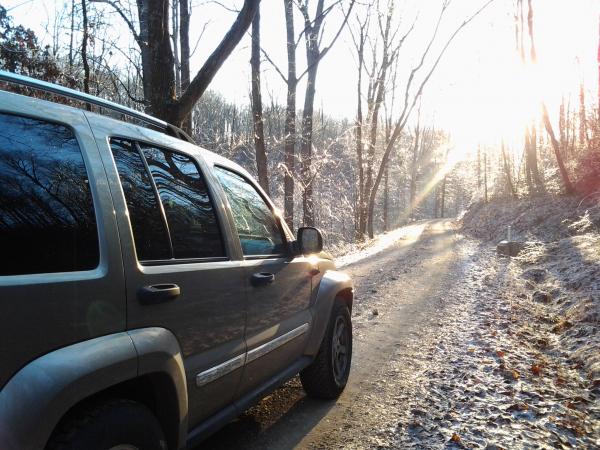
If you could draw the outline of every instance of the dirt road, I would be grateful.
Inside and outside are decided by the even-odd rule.
[[[305,397],[298,380],[292,380],[239,418],[214,435],[196,450],[214,449],[357,448],[385,446],[393,439],[397,425],[407,407],[404,397],[416,395],[418,387],[415,383],[415,370],[420,372],[419,380],[423,379],[423,367],[434,352],[440,337],[437,330],[446,316],[446,296],[460,285],[476,247],[455,233],[452,221],[440,220],[421,223],[405,228],[403,238],[377,253],[348,264],[342,268],[355,279],[356,299],[353,313],[354,333],[354,354],[350,381],[342,397],[336,402],[320,402]]]

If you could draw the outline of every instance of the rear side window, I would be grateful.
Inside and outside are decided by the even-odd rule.
[[[227,196],[239,237],[243,253],[246,256],[281,254],[285,252],[284,240],[277,221],[268,205],[253,185],[241,176],[229,170],[219,167],[215,167],[215,173],[221,184]]]
[[[165,149],[121,139],[112,139],[111,146],[121,181],[128,209],[138,257],[140,261],[175,259],[190,259],[224,257],[225,253],[217,217],[204,180],[196,164],[191,157]]]
[[[99,260],[99,249],[97,227],[89,182],[82,154],[74,134],[68,127],[35,119],[0,113],[0,247],[2,255],[0,259],[0,275],[11,275],[89,270],[97,267]]]
[[[110,144],[120,178],[128,210],[134,237],[137,254],[140,260],[159,260],[171,258],[171,250],[168,232],[160,210],[160,205],[155,195],[150,175],[146,171],[143,161],[134,143],[125,140],[113,139]]]

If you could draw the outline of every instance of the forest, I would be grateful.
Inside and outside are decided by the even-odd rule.
[[[203,147],[235,160],[256,176],[263,188],[273,197],[291,226],[314,225],[322,229],[330,245],[352,244],[417,219],[456,216],[472,202],[504,198],[522,198],[546,193],[587,195],[596,192],[600,172],[598,98],[593,94],[597,87],[581,83],[564,92],[556,115],[542,100],[516,139],[512,136],[456,150],[452,144],[452,130],[442,128],[421,106],[430,82],[456,37],[494,5],[492,0],[453,12],[457,2],[443,0],[436,6],[432,21],[420,20],[419,11],[408,10],[397,0],[354,1],[285,0],[280,22],[288,41],[276,43],[286,50],[287,59],[280,64],[269,55],[271,45],[261,42],[261,15],[270,14],[269,3],[252,0],[220,6],[232,23],[200,67],[193,54],[204,42],[199,27],[207,27],[202,5],[189,0],[73,0],[57,3],[57,11],[47,23],[44,41],[26,23],[17,23],[7,8],[0,5],[0,65],[3,69],[71,87],[150,113],[184,128]],[[344,45],[349,46],[355,58],[355,91],[345,94],[354,98],[355,110],[342,119],[328,114],[326,105],[314,104],[321,74],[319,68],[332,49]],[[514,27],[514,41],[504,45],[514,48],[515,64],[526,68],[536,65],[535,16],[534,2],[518,0],[505,7],[506,27]],[[248,96],[233,101],[209,86],[222,64],[248,34],[250,78],[239,82],[248,84]],[[275,97],[260,78],[269,69],[286,92],[285,99]],[[115,37],[115,23],[126,36]]]

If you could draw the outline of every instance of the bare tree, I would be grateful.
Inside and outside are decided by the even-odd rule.
[[[301,178],[303,190],[303,196],[304,224],[314,224],[312,197],[312,184],[314,180],[314,174],[311,170],[312,140],[312,129],[317,72],[319,63],[336,42],[346,24],[353,7],[355,0],[350,0],[348,11],[344,14],[344,18],[329,44],[321,48],[323,37],[323,24],[327,16],[341,0],[337,0],[325,8],[323,0],[318,0],[314,20],[309,17],[309,0],[305,0],[295,3],[303,16],[305,26],[297,39],[294,29],[293,9],[295,2],[291,0],[284,0],[288,65],[287,77],[270,57],[267,52],[263,51],[267,61],[271,64],[287,86],[287,103],[285,128],[285,139],[284,216],[287,223],[292,227],[294,220],[294,189],[296,133],[296,91],[298,83],[303,77],[307,75],[307,83],[301,128]],[[307,58],[307,67],[301,74],[297,76],[296,57],[296,48],[304,35]]]
[[[298,5],[304,19],[304,32],[307,63],[307,83],[303,111],[301,137],[301,179],[303,187],[302,199],[303,203],[303,223],[307,226],[314,226],[313,197],[313,185],[314,175],[311,170],[312,155],[313,119],[314,99],[316,91],[316,80],[319,63],[335,42],[345,26],[354,5],[354,0],[350,0],[350,4],[342,23],[329,45],[320,49],[320,44],[323,38],[322,29],[325,18],[333,8],[334,4],[324,10],[324,0],[317,0],[315,19],[311,19],[308,11],[309,0],[305,0]]]
[[[549,136],[563,183],[566,193],[571,194],[575,192],[567,170],[561,153],[560,144],[556,138],[548,113],[545,103],[542,102],[542,116],[545,128]]]
[[[371,238],[374,232],[373,228],[374,212],[376,198],[378,189],[382,179],[385,168],[396,141],[405,128],[416,103],[423,93],[424,88],[434,72],[446,51],[459,32],[491,4],[495,0],[489,0],[458,26],[443,45],[433,63],[425,74],[415,93],[411,94],[412,83],[414,82],[415,76],[423,67],[426,59],[436,38],[443,17],[449,5],[449,0],[444,0],[431,38],[421,56],[420,61],[416,64],[411,71],[404,87],[404,103],[398,119],[396,121],[392,134],[381,158],[373,186],[369,194],[367,232]]]
[[[182,90],[181,96],[177,97],[175,78],[175,61],[169,33],[170,27],[170,15],[169,0],[137,0],[139,31],[135,27],[134,22],[126,13],[117,0],[95,0],[111,5],[126,23],[141,51],[144,98],[150,113],[175,125],[181,125],[190,114],[195,104],[205,91],[215,75],[249,28],[261,0],[245,0],[243,6],[237,15],[236,19],[217,47],[211,54],[186,88]],[[181,26],[180,33],[185,32],[185,27]],[[155,70],[158,66],[162,70]]]
[[[90,69],[88,61],[87,47],[89,36],[88,22],[87,11],[87,4],[86,0],[81,0],[82,11],[83,25],[83,35],[81,47],[81,54],[84,71],[83,86],[85,94],[90,92],[89,83],[90,85]]]
[[[287,85],[287,95],[285,125],[285,142],[284,146],[285,160],[284,187],[284,216],[289,227],[293,229],[294,225],[294,184],[295,162],[296,124],[296,92],[298,80],[296,73],[296,50],[293,11],[293,0],[284,0],[286,31],[287,67],[287,78],[283,76],[282,77]]]
[[[265,192],[269,193],[269,184],[267,166],[267,161],[263,122],[263,115],[261,89],[260,64],[260,9],[256,11],[252,24],[251,66],[251,76],[252,104],[254,135],[254,140],[258,180]]]

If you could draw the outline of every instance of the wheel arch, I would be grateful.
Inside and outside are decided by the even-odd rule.
[[[322,340],[326,330],[335,300],[345,303],[350,311],[352,310],[354,294],[352,281],[348,275],[343,272],[332,270],[327,270],[321,279],[315,295],[311,303],[311,312],[313,316],[313,324],[305,352],[308,356],[315,356],[318,352]]]
[[[160,328],[147,328],[103,336],[78,343],[53,351],[34,360],[17,372],[0,391],[0,440],[3,450],[38,450],[44,448],[56,427],[67,414],[87,402],[104,395],[129,392],[128,397],[139,395],[158,389],[166,389],[166,399],[157,398],[156,408],[163,407],[172,413],[176,412],[177,420],[165,416],[166,412],[157,415],[170,442],[170,448],[178,449],[184,445],[187,428],[187,391],[181,353],[176,339],[170,331]]]

